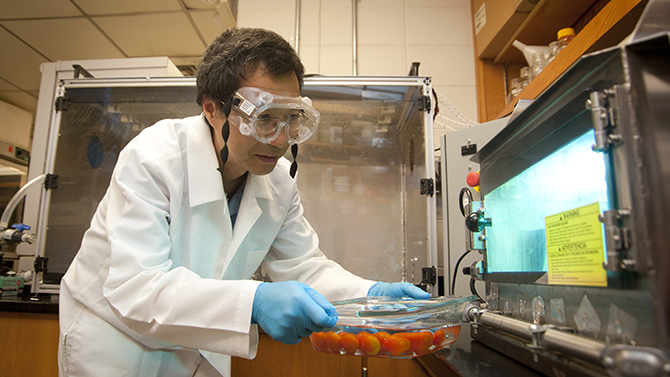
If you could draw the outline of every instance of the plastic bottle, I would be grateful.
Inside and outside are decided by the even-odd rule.
[[[566,46],[575,36],[575,30],[572,28],[565,28],[560,30],[559,30],[557,34],[559,44],[557,50],[556,54],[558,54]]]

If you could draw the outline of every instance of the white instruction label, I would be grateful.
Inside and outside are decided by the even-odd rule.
[[[238,107],[238,108],[248,116],[250,116],[253,111],[255,110],[255,106],[250,102],[245,99]]]
[[[475,34],[478,34],[485,25],[486,23],[486,14],[485,3],[483,3],[479,9],[475,14],[474,18],[475,28]]]

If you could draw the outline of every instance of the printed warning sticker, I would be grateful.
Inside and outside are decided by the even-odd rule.
[[[600,210],[599,202],[549,216],[545,217],[545,226],[547,245],[548,271],[548,284],[554,284],[588,286],[607,286],[607,279],[606,272],[603,267],[604,255],[604,244],[602,234],[602,224],[599,220]]]

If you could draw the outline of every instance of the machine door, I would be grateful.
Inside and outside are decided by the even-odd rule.
[[[195,101],[195,87],[192,83],[188,85],[160,85],[154,82],[147,82],[148,87],[118,79],[97,84],[84,80],[72,80],[65,83],[56,101],[58,109],[52,118],[54,122],[48,149],[47,170],[58,176],[54,183],[57,188],[46,191],[43,197],[40,213],[40,223],[47,223],[39,232],[38,246],[42,256],[48,258],[47,271],[42,278],[42,287],[57,286],[78,250],[84,233],[88,228],[94,213],[107,188],[119,153],[127,143],[143,129],[164,118],[180,118],[200,114],[200,110]]]
[[[431,110],[422,108],[422,101],[427,92],[430,97],[430,79],[419,77],[387,78],[353,77],[342,78],[315,77],[306,80],[303,94],[311,98],[315,108],[321,112],[322,122],[314,136],[299,148],[298,182],[307,219],[319,235],[321,248],[328,257],[337,261],[350,271],[365,278],[384,281],[407,281],[418,284],[422,281],[422,268],[437,266],[435,194],[426,192],[426,180],[422,195],[422,179],[435,177]]]

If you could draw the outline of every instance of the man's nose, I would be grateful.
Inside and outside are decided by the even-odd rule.
[[[271,145],[282,148],[288,145],[288,139],[287,135],[288,125],[283,122],[279,124],[280,130],[280,131],[276,139],[275,139],[270,142]]]

